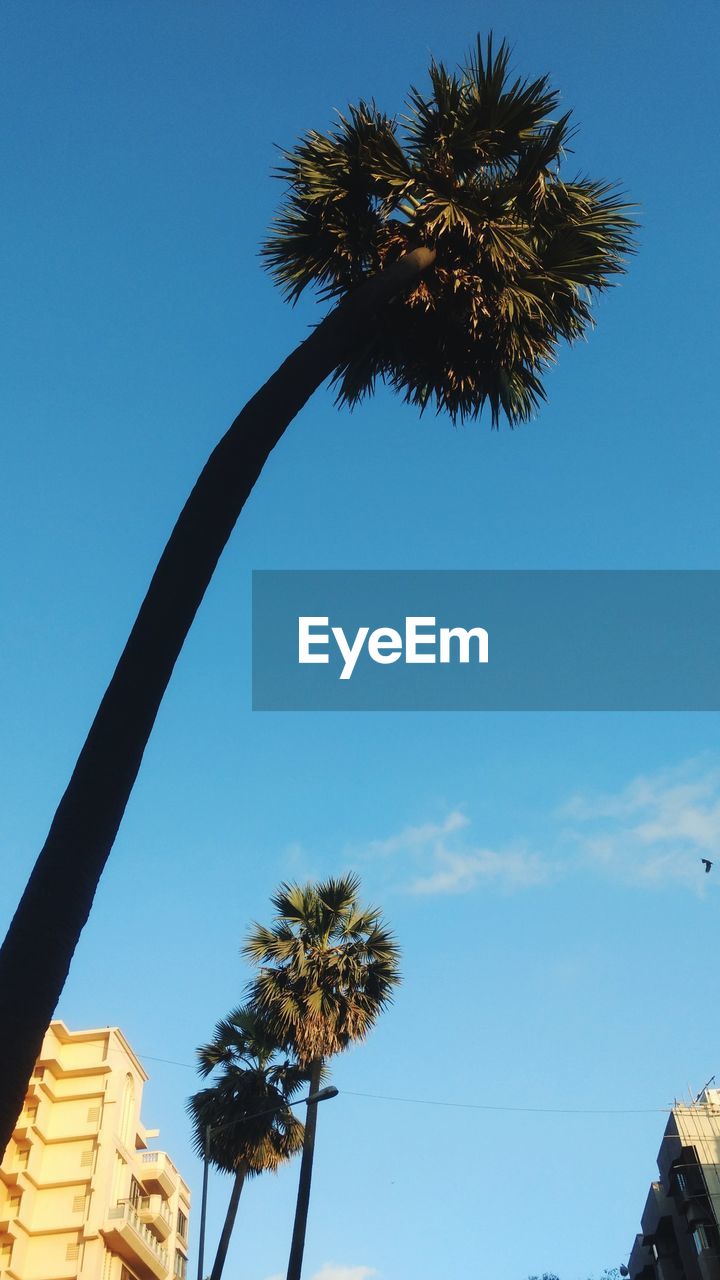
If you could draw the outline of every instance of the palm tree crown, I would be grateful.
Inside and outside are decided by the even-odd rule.
[[[376,908],[362,908],[358,902],[359,880],[353,874],[314,885],[283,884],[271,900],[277,914],[272,927],[255,925],[243,949],[245,955],[262,967],[253,985],[253,999],[272,1020],[280,1035],[291,1043],[299,1061],[304,1064],[323,1059],[346,1048],[351,1041],[364,1038],[391,997],[393,988],[399,981],[399,950]]]
[[[188,1100],[187,1109],[194,1123],[193,1139],[196,1153],[203,1158],[207,1125],[218,1131],[211,1134],[210,1161],[222,1172],[236,1172],[241,1165],[248,1176],[274,1170],[302,1148],[304,1127],[289,1108],[290,1101],[307,1085],[307,1072],[291,1061],[289,1055],[281,1048],[265,1017],[249,1006],[234,1011],[216,1025],[213,1041],[198,1050],[199,1071],[204,1078],[217,1071],[216,1079],[210,1087],[199,1091]]]
[[[411,291],[383,308],[367,337],[335,373],[339,399],[353,404],[370,391],[379,377],[423,409],[431,400],[454,419],[477,415],[487,402],[496,426],[502,409],[511,425],[530,417],[545,396],[542,376],[562,339],[571,342],[588,331],[591,295],[608,287],[624,268],[635,223],[613,185],[583,177],[561,178],[560,169],[572,132],[569,112],[553,117],[560,97],[544,77],[531,81],[510,78],[507,43],[494,50],[491,36],[484,51],[479,37],[473,53],[455,75],[434,60],[429,67],[430,93],[410,89],[407,114],[398,123],[365,101],[351,108],[328,135],[310,130],[289,153],[277,174],[288,183],[288,195],[262,250],[267,265],[288,298],[293,301],[312,283],[328,298],[340,298],[418,245],[436,250],[435,263]]]

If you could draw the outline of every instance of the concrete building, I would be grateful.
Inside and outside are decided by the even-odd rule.
[[[631,1280],[720,1280],[720,1089],[706,1088],[691,1105],[675,1105],[670,1115],[658,1156],[659,1180],[652,1183],[641,1222],[642,1231],[636,1238],[628,1266]]]
[[[11,1280],[186,1280],[190,1192],[169,1157],[147,1146],[158,1131],[145,1129],[139,1117],[142,1091],[147,1075],[118,1028],[70,1032],[62,1021],[53,1021],[48,1029],[13,1136],[0,1169],[0,1278]]]

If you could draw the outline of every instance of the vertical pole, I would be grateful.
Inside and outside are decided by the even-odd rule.
[[[211,1126],[207,1124],[205,1132],[204,1162],[199,1239],[198,1252],[198,1265],[197,1280],[204,1280],[204,1251],[207,1201],[208,1178],[210,1151]]]
[[[307,1108],[304,1140],[294,1224],[286,1280],[301,1280],[301,1276],[311,1185],[318,1102],[314,1095],[318,1094],[324,1060],[317,1058],[311,1063],[310,1084],[310,1097],[313,1101],[306,1100]]]

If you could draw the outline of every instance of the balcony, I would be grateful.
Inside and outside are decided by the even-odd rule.
[[[152,1194],[158,1191],[166,1198],[171,1197],[177,1188],[179,1175],[172,1162],[166,1154],[162,1152],[145,1151],[140,1154],[142,1168],[141,1173],[142,1181],[148,1192]]]
[[[162,1241],[166,1241],[172,1230],[172,1220],[169,1206],[160,1194],[142,1196],[135,1207],[140,1221],[152,1228],[158,1238]]]
[[[9,1234],[10,1225],[18,1216],[20,1209],[21,1199],[20,1195],[4,1196],[0,1202],[0,1235],[5,1236]]]
[[[37,1106],[31,1106],[29,1107],[25,1106],[18,1117],[12,1135],[13,1139],[17,1142],[26,1141],[30,1140],[31,1129],[35,1125],[37,1117]]]
[[[692,1231],[698,1224],[713,1223],[714,1217],[707,1198],[703,1193],[697,1193],[692,1197],[688,1197],[685,1209],[685,1217],[688,1224],[688,1230]]]
[[[151,1230],[141,1219],[134,1207],[127,1201],[110,1208],[101,1232],[109,1249],[128,1263],[134,1273],[142,1280],[165,1280],[169,1269],[168,1251],[159,1242]]]

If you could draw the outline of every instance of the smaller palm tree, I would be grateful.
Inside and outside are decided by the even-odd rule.
[[[280,1044],[267,1019],[255,1008],[246,1006],[236,1009],[217,1024],[212,1042],[198,1049],[198,1069],[203,1078],[218,1072],[213,1083],[188,1099],[187,1109],[193,1121],[195,1151],[204,1158],[209,1128],[209,1159],[216,1169],[234,1175],[233,1188],[210,1280],[220,1280],[245,1179],[277,1168],[300,1150],[303,1142],[303,1125],[292,1113],[289,1104],[307,1083],[307,1071],[292,1060],[286,1048]]]
[[[291,1045],[299,1063],[308,1070],[311,1095],[319,1090],[327,1059],[367,1035],[399,983],[399,949],[377,909],[358,904],[359,880],[354,874],[312,885],[283,884],[271,900],[277,914],[271,928],[255,924],[242,953],[261,968],[252,988],[254,1002],[269,1018],[280,1041]],[[286,1280],[300,1280],[312,1173],[317,1110],[316,1104],[308,1105],[295,1220]]]

